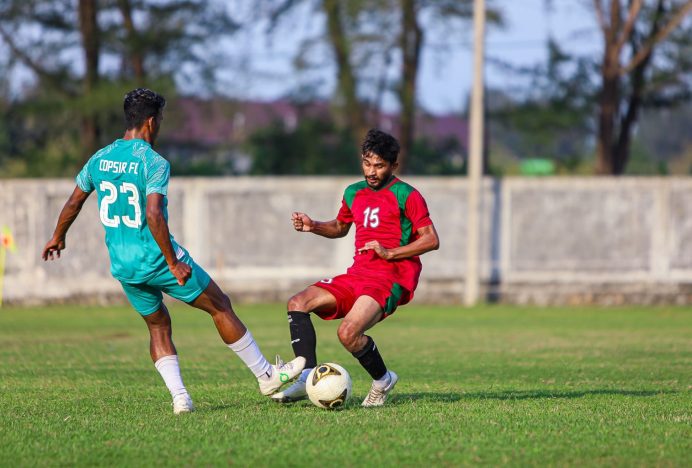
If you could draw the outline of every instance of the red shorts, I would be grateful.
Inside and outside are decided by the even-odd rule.
[[[352,308],[356,300],[361,296],[370,296],[380,305],[384,313],[382,319],[392,314],[398,306],[408,303],[414,297],[412,293],[392,280],[368,277],[352,274],[343,274],[332,278],[324,279],[312,284],[328,291],[336,298],[336,308],[329,310],[324,310],[314,313],[324,320],[332,320],[344,318]]]

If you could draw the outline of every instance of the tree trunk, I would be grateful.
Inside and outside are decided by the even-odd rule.
[[[96,0],[79,0],[79,19],[85,62],[84,91],[84,101],[88,103],[98,84],[99,77],[98,70],[100,45],[97,18],[97,9]],[[82,130],[81,134],[82,144],[82,158],[87,159],[97,148],[99,130],[95,111],[92,106],[87,104],[82,116]]]
[[[601,71],[602,86],[599,101],[599,107],[597,153],[596,172],[601,175],[614,174],[613,150],[616,132],[615,124],[618,119],[618,114],[620,94],[620,85],[619,64],[620,48],[618,42],[618,37],[621,21],[619,0],[611,0],[609,25],[603,25],[604,41],[603,61]]]
[[[597,165],[596,170],[597,174],[606,175],[614,173],[614,166],[612,150],[616,132],[615,123],[618,115],[617,110],[619,102],[619,77],[609,73],[605,65],[602,74],[602,86],[601,95],[599,101],[600,106],[599,113],[597,152]]]
[[[144,57],[139,42],[139,36],[134,24],[132,16],[132,6],[130,0],[118,0],[118,4],[123,20],[123,24],[127,33],[126,46],[126,56],[122,57],[123,69],[131,68],[132,73],[135,80],[139,85],[143,85],[145,81]]]
[[[633,70],[632,85],[632,90],[628,100],[627,110],[624,115],[620,123],[619,133],[618,138],[613,150],[613,175],[620,175],[624,173],[629,158],[631,137],[631,133],[634,125],[638,118],[639,110],[641,106],[642,98],[644,87],[644,74],[649,63],[651,55],[650,55]]]
[[[601,6],[600,0],[594,0],[598,18],[604,35],[604,58],[601,72],[602,80],[598,126],[597,161],[596,172],[600,174],[620,175],[624,173],[629,157],[632,132],[637,120],[642,103],[646,84],[646,72],[652,61],[655,46],[667,36],[683,19],[692,8],[692,1],[688,1],[671,15],[664,25],[662,24],[669,2],[658,0],[653,14],[651,30],[645,38],[638,38],[635,22],[639,20],[641,2],[629,2],[628,18],[624,25],[620,16],[621,7],[620,0],[610,0],[610,21],[606,22]],[[630,90],[626,102],[621,102],[620,90],[621,81],[627,73],[630,77]],[[633,45],[628,64],[621,66],[620,59],[623,45],[627,42]],[[621,116],[621,107],[626,105],[624,112]]]
[[[420,53],[423,33],[417,20],[416,0],[401,0],[402,18],[402,32],[400,40],[400,45],[402,52],[402,81],[399,91],[399,98],[401,106],[400,115],[400,140],[401,150],[399,158],[399,172],[405,172],[406,163],[414,142],[416,109],[416,84],[420,58]]]
[[[614,167],[613,174],[619,175],[623,174],[629,159],[630,153],[631,134],[635,123],[637,122],[645,87],[645,74],[651,61],[653,46],[648,48],[647,52],[631,72],[631,78],[632,82],[630,94],[628,98],[627,109],[620,123],[619,135],[613,151]],[[639,42],[645,46],[658,35],[660,28],[660,21],[664,12],[663,4],[663,0],[659,0],[656,10],[651,30],[647,38]],[[639,52],[640,48],[637,43],[636,36],[631,39],[632,47],[632,55],[637,56]]]
[[[337,78],[338,93],[341,100],[341,105],[345,114],[344,119],[348,126],[353,139],[356,144],[360,144],[367,131],[364,107],[358,98],[356,80],[350,60],[350,44],[343,27],[341,4],[340,0],[324,0],[323,6],[327,19],[328,36],[334,52],[337,66]]]

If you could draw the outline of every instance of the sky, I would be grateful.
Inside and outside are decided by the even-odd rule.
[[[504,13],[504,28],[489,27],[486,36],[486,82],[489,87],[504,87],[519,79],[493,64],[495,60],[523,66],[544,62],[546,55],[546,40],[550,35],[566,50],[583,54],[599,54],[599,34],[590,1],[578,0],[497,0],[494,4]],[[230,40],[227,46],[232,49],[248,51],[252,58],[245,65],[244,73],[222,74],[223,89],[231,95],[260,99],[274,99],[284,96],[297,87],[316,83],[323,94],[330,95],[334,88],[334,69],[327,66],[296,74],[291,62],[296,55],[301,39],[320,36],[322,24],[308,9],[304,14],[296,15],[297,20],[276,30],[280,40],[268,41],[261,25]],[[472,25],[469,21],[468,31],[463,31],[451,50],[436,52],[433,47],[424,47],[418,85],[418,93],[420,106],[431,113],[440,114],[459,112],[464,108],[472,80]],[[329,54],[327,50],[316,46],[310,55],[319,63],[319,56]],[[390,96],[383,101],[385,109],[394,110],[397,106],[395,98]],[[546,3],[553,5],[548,11]]]

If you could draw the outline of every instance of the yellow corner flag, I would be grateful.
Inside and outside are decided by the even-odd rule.
[[[2,248],[9,250],[11,252],[15,252],[16,246],[14,242],[14,238],[11,231],[7,226],[3,226],[2,230],[0,233],[0,239],[2,244]]]
[[[6,254],[8,250],[13,253],[16,251],[16,247],[12,233],[8,227],[3,226],[0,232],[0,307],[2,307],[3,297],[4,278],[5,268]]]

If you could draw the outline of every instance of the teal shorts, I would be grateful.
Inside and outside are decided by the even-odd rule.
[[[197,265],[186,251],[184,256],[179,260],[191,266],[191,276],[183,286],[179,285],[175,277],[165,265],[153,278],[144,283],[132,283],[120,282],[129,301],[135,310],[144,317],[157,311],[162,305],[164,293],[184,302],[189,303],[196,299],[209,285],[211,278],[201,267]]]

